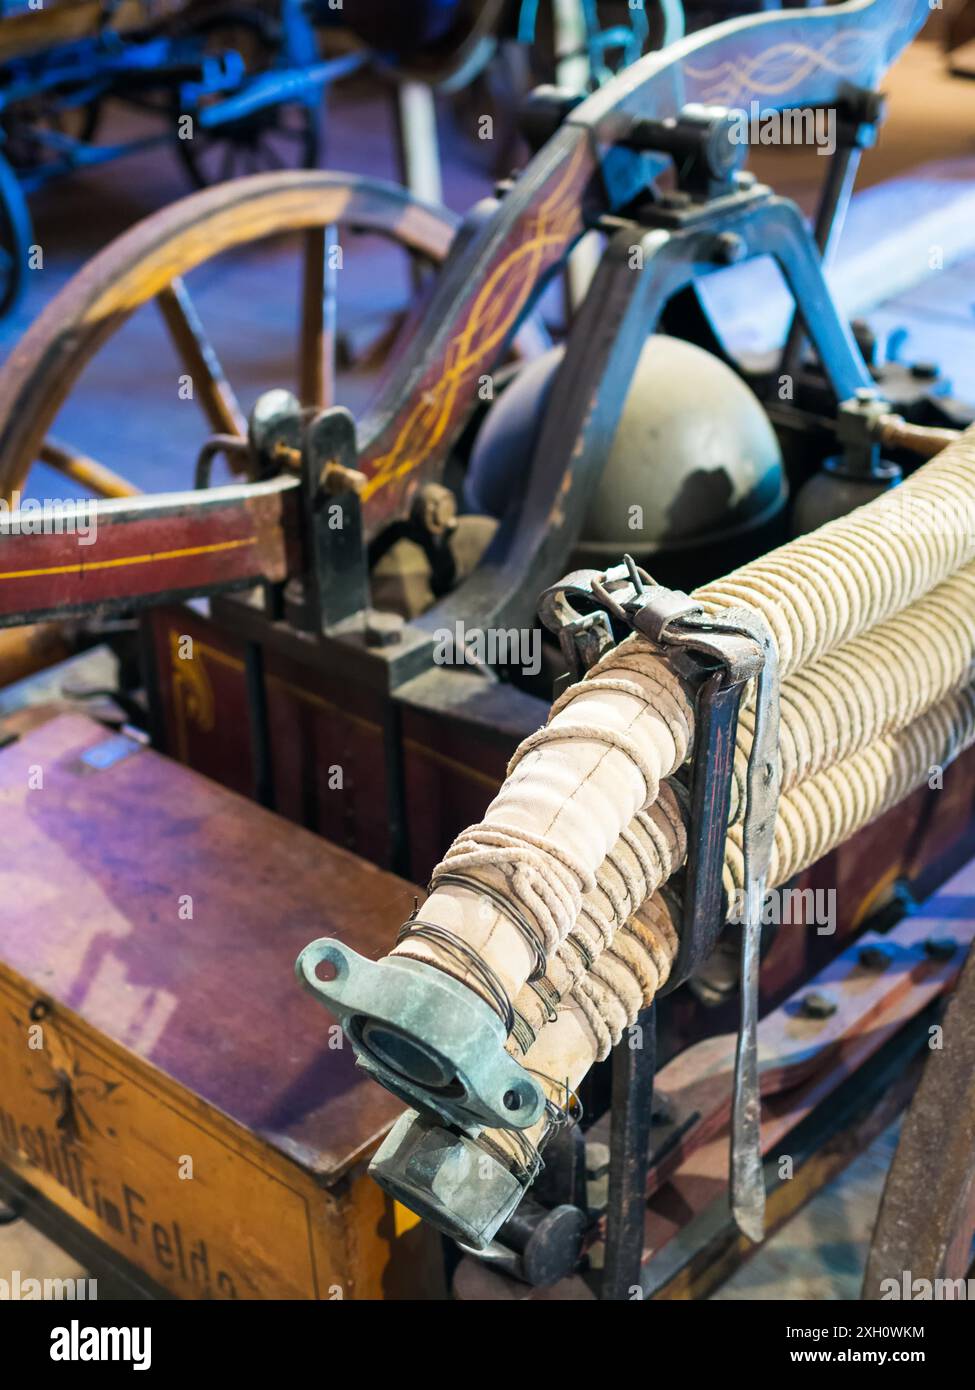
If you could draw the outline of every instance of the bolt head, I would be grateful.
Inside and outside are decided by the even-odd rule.
[[[919,361],[912,364],[910,368],[910,372],[912,377],[919,380],[936,380],[939,375],[939,369],[936,363],[923,361]]]
[[[736,233],[730,232],[723,232],[716,237],[715,257],[720,263],[728,265],[740,262],[745,256],[747,252],[747,246],[742,237]]]
[[[942,962],[951,959],[955,954],[959,946],[955,939],[948,937],[925,939],[924,946],[925,955],[932,960]]]
[[[440,537],[455,529],[457,525],[457,504],[453,493],[441,484],[431,483],[420,488],[413,500],[411,511],[414,521],[432,536]]]
[[[373,648],[382,648],[394,645],[402,639],[405,624],[402,616],[395,612],[371,612],[366,622],[365,635],[366,644]]]
[[[836,1013],[838,1006],[837,1002],[829,995],[820,991],[811,991],[802,998],[800,1007],[803,1015],[809,1018],[820,1020],[824,1020]]]
[[[876,945],[869,945],[861,948],[858,953],[858,961],[865,968],[869,970],[879,972],[883,970],[890,964],[891,958],[890,952],[882,946]]]

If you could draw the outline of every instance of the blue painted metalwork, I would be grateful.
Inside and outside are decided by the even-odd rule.
[[[642,55],[650,37],[650,25],[643,4],[631,6],[628,12],[628,22],[603,26],[599,12],[598,0],[577,0],[587,59],[593,86],[601,86],[623,68],[634,62]],[[647,0],[647,4],[657,4],[663,23],[660,48],[684,37],[685,21],[682,0]],[[517,35],[520,43],[534,44],[540,0],[521,0],[518,16]]]
[[[212,135],[285,105],[304,105],[314,112],[327,85],[362,65],[366,56],[360,52],[329,60],[321,59],[312,7],[304,0],[281,0],[275,32],[277,46],[267,70],[248,74],[243,55],[231,49],[215,54],[208,50],[206,29],[193,32],[194,7],[163,24],[124,34],[107,26],[89,37],[50,44],[0,63],[0,316],[12,309],[21,292],[32,233],[26,197],[48,182],[70,172],[103,164],[177,138],[175,114],[190,116],[198,129]],[[84,117],[108,96],[159,111],[169,117],[160,133],[114,144],[97,144],[89,133],[78,136],[57,126],[71,115]],[[200,19],[221,19],[220,7],[200,10]],[[234,9],[225,12],[231,24],[241,11]],[[39,104],[47,120],[34,118]],[[4,3],[1,13],[9,17],[12,8]],[[11,154],[20,139],[20,158]]]

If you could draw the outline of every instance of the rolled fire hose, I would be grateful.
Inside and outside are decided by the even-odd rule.
[[[523,1065],[543,1080],[551,1103],[548,1115],[529,1130],[487,1129],[475,1137],[449,1134],[434,1122],[411,1112],[400,1118],[370,1167],[377,1180],[448,1233],[478,1249],[489,1243],[539,1169],[539,1152],[552,1125],[560,1122],[567,1100],[594,1063],[607,1055],[666,981],[676,951],[677,937],[667,901],[657,892],[624,923],[587,974],[578,979],[553,1018],[524,1053]],[[907,728],[879,739],[847,760],[827,768],[789,790],[780,798],[769,884],[777,887],[928,781],[933,766],[942,767],[975,741],[975,686],[970,684],[939,702]],[[726,852],[725,880],[729,893],[742,888],[741,828],[731,827]],[[444,1201],[436,1205],[438,1165],[479,1176],[469,1189],[458,1187],[456,1170],[442,1186]]]
[[[938,703],[907,728],[879,739],[844,762],[833,765],[796,786],[780,797],[769,886],[780,886],[928,781],[933,767],[944,767],[975,741],[975,685],[969,685]],[[562,1020],[546,1029],[525,1055],[524,1065],[548,1076],[552,1071],[575,1087],[595,1061],[605,1057],[666,978],[639,999],[607,982],[603,971],[600,996],[601,1026],[593,1029],[588,1008],[580,1002],[578,985],[571,1003],[572,1026],[580,1041],[566,1048],[568,1025],[557,1039],[554,1035]],[[730,828],[726,852],[725,879],[728,892],[740,891],[743,884],[740,826]],[[617,939],[631,927],[628,923]],[[659,907],[653,917],[659,922]]]
[[[557,703],[547,726],[521,746],[507,781],[481,823],[459,839],[436,872],[419,928],[408,926],[407,938],[387,961],[418,964],[428,975],[410,978],[410,1017],[437,1018],[437,1009],[417,1005],[434,1001],[432,978],[442,972],[461,982],[474,1027],[474,1008],[493,992],[514,999],[531,975],[538,981],[575,924],[585,895],[593,892],[602,860],[637,812],[653,804],[661,781],[681,763],[694,739],[691,696],[649,644],[634,635],[609,654]],[[948,630],[953,601],[964,605],[969,574],[955,574],[975,556],[975,528],[962,525],[975,494],[975,434],[970,431],[891,493],[699,591],[695,597],[709,608],[744,606],[760,612],[773,632],[783,677],[797,672],[791,734],[782,743],[783,764],[793,764],[786,781],[803,776],[817,761],[808,744],[837,757],[890,724],[952,684],[971,655],[964,633],[948,664],[933,665],[930,687],[913,695],[898,677],[904,654],[900,641],[922,642],[932,617]],[[839,706],[820,720],[820,732],[803,739],[804,712],[833,709],[829,691],[845,680],[839,647],[921,599],[938,584],[948,592],[934,595],[920,621],[912,608],[898,632],[880,634],[861,673],[857,649],[850,669],[855,718]],[[822,804],[833,811],[843,835],[850,833],[852,801],[840,802],[822,793]],[[535,1122],[524,1110],[518,1124],[528,1130]],[[744,745],[750,732],[747,712],[741,723]],[[487,1112],[508,1121],[496,1102]],[[359,990],[356,1008],[370,995]]]
[[[850,757],[883,735],[897,732],[970,679],[975,653],[975,567],[968,566],[911,607],[789,677],[781,686],[781,794],[814,774]],[[610,899],[593,906],[587,894],[575,926],[551,959],[544,982],[523,987],[515,1002],[516,1015],[535,1034],[573,984],[611,940],[615,925],[628,917],[610,888]],[[686,834],[672,790],[664,782],[656,806],[638,815],[618,843],[617,852],[626,856],[645,834],[644,825],[656,834],[656,841],[643,850],[661,857],[660,836],[667,836],[666,856],[671,870],[643,880],[649,893],[682,861]],[[742,787],[751,743],[753,710],[741,710],[736,757]],[[598,874],[621,880],[622,871],[610,854]],[[832,822],[821,817],[817,824],[820,830]],[[735,829],[733,842],[740,845],[741,830]],[[782,852],[782,827],[775,853]],[[803,863],[812,862],[800,848]]]
[[[780,727],[782,793],[813,773],[851,756],[882,734],[897,731],[970,678],[975,650],[975,566],[968,566],[904,611],[789,677],[782,685]],[[627,919],[619,894],[624,885],[625,863],[648,833],[671,838],[666,850],[671,868],[648,883],[647,892],[667,878],[683,857],[683,847],[675,859],[675,833],[687,839],[682,822],[678,832],[673,791],[661,784],[667,800],[637,815],[597,873],[597,884],[605,871],[611,882],[584,896],[583,906],[572,931],[550,959],[544,980],[523,987],[514,1003],[521,1033],[536,1031],[611,937],[616,923]],[[752,709],[741,710],[736,757],[739,788],[743,788],[754,718]],[[740,791],[734,791],[731,819],[740,812]],[[649,843],[641,852],[661,855],[660,843]],[[409,938],[398,953],[409,954],[413,946]]]
[[[549,723],[519,748],[504,785],[480,824],[464,832],[435,871],[423,916],[466,944],[512,998],[566,936],[599,864],[636,811],[653,802],[660,782],[679,766],[693,742],[693,712],[689,693],[639,636],[624,641],[555,704]],[[906,675],[897,685],[906,643],[923,642],[934,673],[944,666],[932,636],[945,637],[964,612],[975,568],[954,573],[975,559],[975,431],[970,430],[899,487],[872,502],[696,591],[694,597],[711,610],[745,605],[763,615],[777,646],[781,680],[914,603],[951,575],[949,588],[917,618],[908,614],[888,642],[871,644],[869,664],[861,665],[859,650],[849,660],[820,668],[795,691],[795,712],[782,708],[788,728],[782,754],[793,759],[791,778],[800,777],[814,737],[802,738],[810,707],[824,729],[835,709],[834,738],[838,752],[890,724],[891,709],[926,698],[920,681],[912,694]],[[457,974],[457,958],[448,959],[434,940],[414,937],[393,950]],[[486,914],[477,883],[485,883],[521,908],[520,923],[502,910]],[[465,969],[459,977],[473,985],[478,972]],[[955,656],[964,662],[965,646],[955,642]],[[457,873],[475,881],[465,888],[457,883]]]

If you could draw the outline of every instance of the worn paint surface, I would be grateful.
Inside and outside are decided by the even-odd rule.
[[[392,1205],[362,1174],[363,1163],[400,1108],[390,1095],[362,1076],[328,1016],[294,981],[293,961],[301,947],[318,934],[336,934],[375,956],[413,903],[410,886],[295,828],[144,748],[97,771],[82,756],[105,739],[104,730],[81,716],[63,715],[0,752],[0,832],[8,849],[0,874],[4,911],[0,995],[0,1150],[3,1162],[157,1282],[181,1296],[325,1298],[377,1295],[392,1277],[419,1278],[412,1260],[400,1272]]]

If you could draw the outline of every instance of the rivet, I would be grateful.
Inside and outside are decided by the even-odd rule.
[[[836,1013],[838,1006],[835,1000],[827,994],[817,991],[812,991],[803,997],[800,1006],[802,1012],[806,1017],[823,1020],[830,1017]]]
[[[859,963],[866,969],[878,972],[883,970],[891,963],[891,954],[885,947],[873,944],[862,947],[858,952]]]
[[[925,939],[923,948],[927,957],[932,960],[939,961],[945,961],[951,959],[958,949],[958,942],[954,939],[949,937],[933,938]]]

